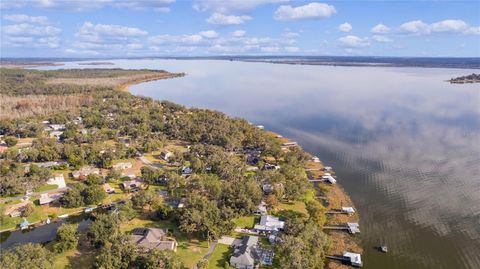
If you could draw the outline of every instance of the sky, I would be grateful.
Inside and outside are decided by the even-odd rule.
[[[2,0],[0,4],[1,30],[1,57],[100,57],[191,56],[248,55],[378,56],[441,57],[480,57],[480,1],[331,1],[255,0],[232,1],[224,0],[54,0]]]

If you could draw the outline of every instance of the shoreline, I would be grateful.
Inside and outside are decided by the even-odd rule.
[[[342,206],[355,207],[350,197],[340,184],[330,184],[321,182],[321,185],[313,183],[312,188],[317,194],[320,190],[327,198],[329,206],[325,206],[326,211],[341,208]],[[363,249],[360,243],[360,238],[354,236],[344,231],[330,231],[324,233],[328,235],[332,243],[330,247],[328,255],[341,255],[344,251],[348,251],[363,254]],[[355,208],[355,213],[346,215],[344,214],[326,214],[328,224],[344,224],[347,222],[359,222],[360,216]],[[311,176],[317,178],[324,174],[323,168],[325,167],[322,161],[316,162],[310,160],[304,168],[309,179]],[[123,84],[116,89],[123,91],[127,91],[131,94],[129,87],[140,83],[164,79],[168,79],[185,76],[185,73],[167,73],[173,75],[167,77],[154,79],[138,80]],[[343,269],[352,267],[337,261],[326,259],[325,269]],[[280,142],[285,143],[293,142],[290,139],[272,131],[264,130],[264,132],[275,136]],[[300,145],[296,145],[303,151],[310,155],[314,156],[313,154],[305,150]],[[315,169],[315,171],[309,171],[306,169]],[[335,172],[331,170],[332,175],[335,176]],[[321,198],[314,197],[321,202]]]

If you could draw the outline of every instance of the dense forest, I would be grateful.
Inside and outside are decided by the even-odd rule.
[[[116,218],[99,211],[86,234],[80,235],[63,230],[53,251],[61,252],[77,244],[79,235],[89,241],[96,254],[94,268],[182,268],[174,253],[151,251],[141,254],[128,241],[118,227],[139,215],[155,220],[170,220],[183,233],[201,240],[214,240],[232,232],[235,227],[232,219],[251,215],[262,200],[266,200],[268,207],[272,208],[282,201],[303,201],[311,189],[306,179],[305,162],[312,157],[299,148],[282,151],[280,142],[242,119],[231,118],[219,112],[202,109],[191,109],[169,102],[140,97],[105,86],[47,83],[50,78],[111,78],[151,71],[108,69],[45,71],[1,69],[1,94],[15,99],[30,96],[70,96],[84,101],[73,102],[59,110],[50,110],[46,113],[30,113],[28,117],[0,119],[0,135],[11,144],[0,156],[0,196],[20,195],[42,185],[56,169],[77,169],[87,165],[103,169],[110,169],[114,160],[134,158],[161,149],[173,141],[181,141],[188,146],[188,151],[176,152],[169,163],[179,169],[167,169],[144,166],[141,171],[141,178],[148,187],[132,195],[130,200],[120,207]],[[323,206],[314,200],[307,203],[308,215],[299,213],[284,215],[287,223],[286,231],[276,247],[279,268],[323,268],[324,252],[330,243],[320,228],[325,221]],[[52,262],[47,250],[38,245],[27,244],[4,252],[0,260],[1,268],[49,268]],[[90,175],[84,181],[73,184],[60,201],[60,207],[73,208],[100,203],[106,197],[100,185],[104,182],[100,176]],[[253,151],[279,165],[280,169],[267,170],[263,160],[255,164],[259,169],[255,172],[248,171],[245,151]],[[160,200],[149,186],[167,190],[171,200],[181,200],[186,204],[184,208],[173,208]],[[65,126],[59,138],[51,137],[45,130],[45,122]],[[128,180],[112,169],[105,178],[106,182]],[[61,167],[41,168],[33,163],[56,161],[64,163]],[[31,145],[20,150],[13,145],[20,139],[33,139]],[[180,167],[191,167],[191,175],[183,177]],[[274,186],[267,196],[261,189],[264,184]],[[20,254],[27,251],[36,251],[40,257]],[[21,105],[9,109],[22,109]],[[34,260],[41,262],[33,267]]]

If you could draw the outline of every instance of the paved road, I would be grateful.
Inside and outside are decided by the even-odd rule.
[[[70,187],[65,187],[63,188],[59,188],[51,190],[49,190],[41,192],[35,192],[29,195],[30,196],[34,196],[43,194],[48,193],[62,192],[68,190],[69,188]],[[26,196],[25,195],[21,195],[23,196],[10,197],[0,200],[1,203],[15,200],[19,200]]]

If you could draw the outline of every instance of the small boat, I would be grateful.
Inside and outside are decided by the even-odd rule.
[[[20,224],[20,229],[23,230],[28,229],[30,225],[30,223],[24,218],[22,222]]]
[[[69,215],[68,214],[64,214],[57,217],[63,219],[65,218],[68,218]]]
[[[388,251],[388,247],[385,245],[383,245],[379,247],[379,251],[384,252],[382,253],[387,253]]]
[[[47,224],[50,224],[51,222],[50,218],[46,218],[48,219],[44,222]]]

